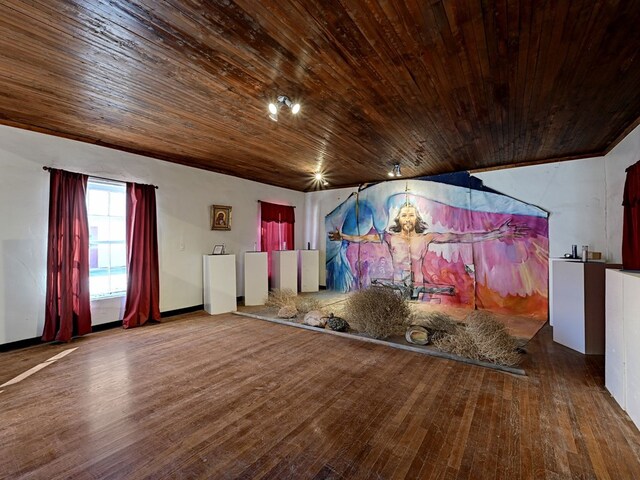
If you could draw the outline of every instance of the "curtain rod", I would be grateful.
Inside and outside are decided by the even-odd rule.
[[[117,180],[105,177],[97,176],[96,175],[84,174],[89,176],[90,177],[102,180],[111,181],[111,182],[128,183],[126,182],[121,180]],[[50,171],[54,168],[46,166],[43,166],[43,170],[48,171]],[[159,189],[159,187],[155,185],[151,185],[156,189]],[[71,172],[74,173],[78,173],[76,172]]]
[[[277,204],[273,204],[275,205],[284,206],[293,207],[291,208],[296,208],[296,206],[294,205],[287,205]],[[271,203],[273,202],[268,202],[260,200],[257,200],[258,203]]]

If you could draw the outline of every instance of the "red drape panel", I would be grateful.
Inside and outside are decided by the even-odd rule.
[[[268,274],[271,279],[271,252],[275,250],[295,249],[294,236],[295,213],[294,207],[269,203],[267,202],[261,202],[261,251],[266,251],[268,254]]]
[[[87,176],[55,169],[50,169],[49,217],[47,259],[47,276],[45,318],[42,340],[67,342],[75,335],[83,335],[92,331],[91,322],[89,280],[89,236],[86,203]]]
[[[622,258],[624,269],[633,270],[640,270],[640,161],[626,169],[627,174],[625,183],[623,199],[624,212],[623,221]]]
[[[158,256],[157,227],[155,192],[155,187],[151,185],[141,185],[133,183],[127,183],[126,215],[127,221],[127,267],[128,279],[123,328],[129,328],[139,326],[150,320],[160,320],[159,299],[159,279]]]
[[[269,203],[267,202],[261,202],[261,222],[273,222],[295,224],[295,211],[294,207],[290,206]]]

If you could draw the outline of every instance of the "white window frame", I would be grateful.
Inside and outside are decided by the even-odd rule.
[[[122,182],[107,180],[89,176],[87,188],[87,209],[89,225],[91,227],[89,218],[92,216],[89,210],[89,206],[90,198],[89,191],[93,189],[98,190],[103,190],[111,192],[122,189],[126,200],[126,183]],[[95,294],[90,290],[90,298],[92,301],[110,298],[123,297],[126,295],[126,285],[124,290],[115,290],[108,293]],[[120,244],[124,246],[126,253],[126,230],[123,236],[124,240],[114,240],[92,241],[90,234],[89,246],[90,252],[92,247],[102,244],[116,245]],[[111,283],[111,251],[109,257],[108,275]],[[110,208],[110,202],[108,202],[108,212],[106,217],[112,218]],[[92,270],[90,266],[89,272],[90,282],[92,275]],[[115,218],[123,218],[126,223],[126,217],[118,217]],[[127,274],[125,264],[125,276]]]

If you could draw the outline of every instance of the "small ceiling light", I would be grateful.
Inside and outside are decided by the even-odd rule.
[[[326,186],[329,184],[324,175],[322,172],[319,171],[313,174],[313,182],[321,185]]]
[[[399,163],[395,163],[392,170],[388,174],[388,176],[393,177],[400,177],[402,176]]]
[[[299,103],[293,103],[287,96],[283,95],[278,95],[276,103],[269,103],[268,107],[269,113],[269,118],[274,121],[278,122],[278,113],[280,109],[284,106],[289,108],[293,114],[297,114],[300,110],[301,107]]]

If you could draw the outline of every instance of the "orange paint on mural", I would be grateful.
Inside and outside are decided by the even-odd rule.
[[[539,320],[548,320],[548,298],[540,294],[533,294],[528,296],[510,295],[503,297],[498,293],[479,283],[476,286],[476,307],[480,309],[485,309],[500,313],[520,315],[530,317]]]

